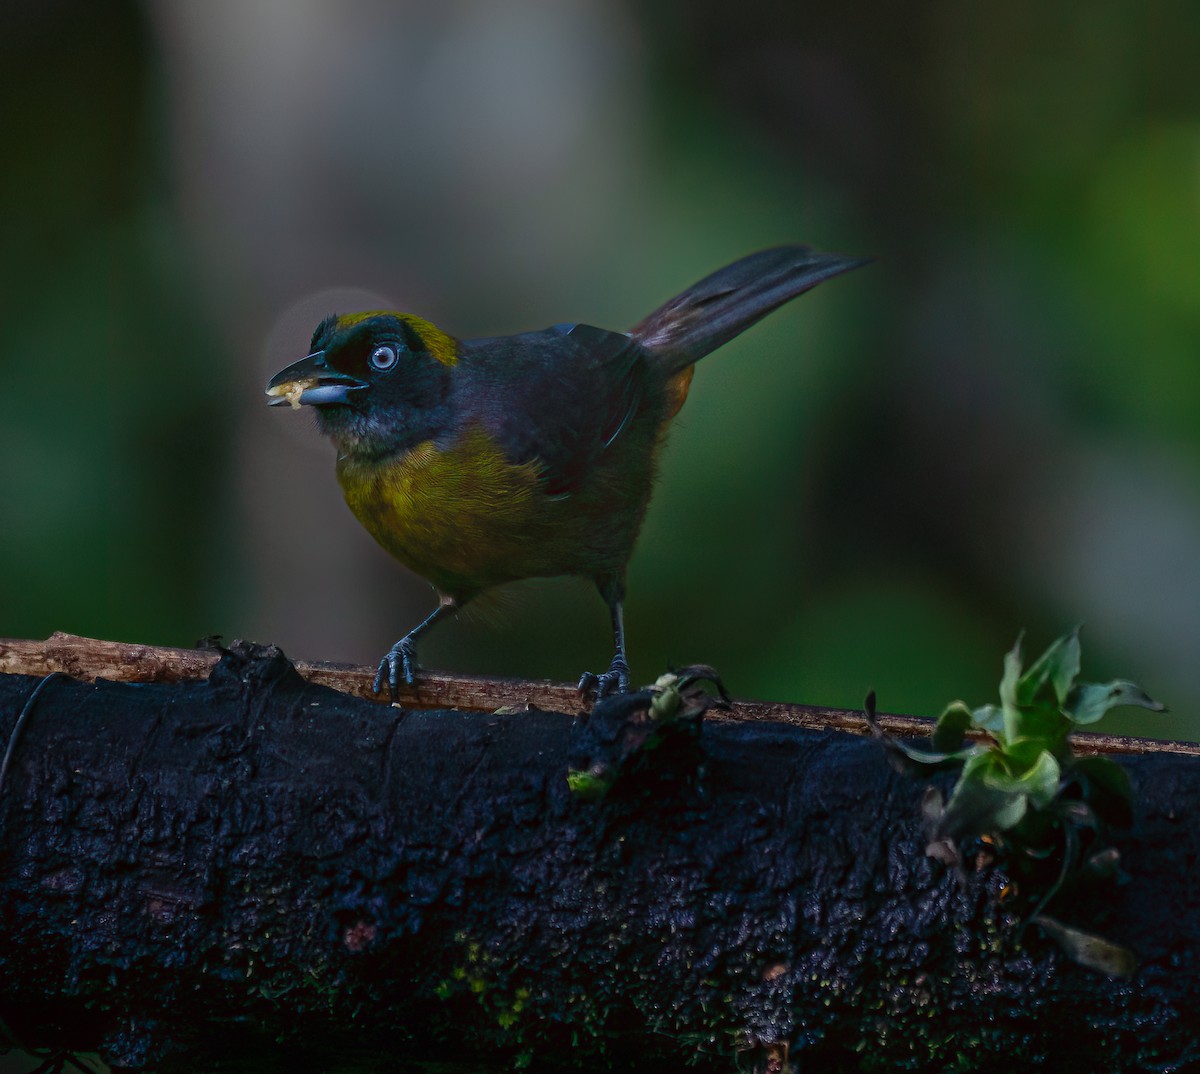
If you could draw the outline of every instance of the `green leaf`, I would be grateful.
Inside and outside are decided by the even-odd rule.
[[[909,742],[887,733],[883,733],[878,735],[883,744],[892,754],[894,759],[901,762],[904,769],[909,767],[903,762],[914,762],[928,772],[942,768],[955,767],[986,748],[981,746],[971,745],[961,750],[949,752],[934,752],[909,744]]]
[[[1007,831],[1016,826],[1026,814],[1028,807],[1028,799],[1024,796],[1018,795],[1014,796],[997,797],[996,804],[993,814],[993,821],[996,833]],[[984,831],[993,831],[989,828]]]
[[[1017,704],[1027,705],[1039,699],[1050,700],[1050,694],[1046,689],[1047,685],[1052,688],[1053,698],[1059,706],[1064,703],[1079,674],[1081,665],[1081,649],[1079,639],[1078,625],[1068,634],[1056,639],[1021,677],[1016,688]]]
[[[1064,706],[1064,712],[1076,725],[1088,725],[1096,722],[1111,708],[1122,706],[1139,706],[1154,711],[1166,711],[1166,707],[1151,698],[1134,683],[1123,680],[1115,680],[1105,684],[1086,683],[1080,684],[1074,689]]]
[[[985,770],[982,775],[983,782],[990,788],[1010,794],[1027,796],[1036,806],[1044,807],[1052,801],[1057,793],[1061,774],[1059,763],[1050,751],[1042,749],[1035,762],[1023,770],[1011,771],[1004,765],[995,765]]]
[[[1098,755],[1089,755],[1074,759],[1072,767],[1075,772],[1085,777],[1092,786],[1102,789],[1127,801],[1132,801],[1132,788],[1128,774],[1124,768],[1111,758]]]
[[[1137,959],[1131,951],[1099,936],[1065,924],[1044,914],[1033,919],[1063,950],[1074,961],[1080,965],[1112,977],[1130,977],[1137,971]]]
[[[994,749],[986,749],[966,761],[960,776],[959,786],[972,782],[982,783],[988,773],[1001,766],[1000,753]]]
[[[1021,651],[1023,632],[1017,639],[1011,650],[1005,655],[1003,672],[999,690],[1004,719],[1001,741],[1017,737],[1015,722],[1018,711],[1018,684],[1021,677]]]
[[[946,708],[938,719],[931,740],[934,750],[945,754],[961,749],[966,731],[973,723],[973,714],[963,701],[954,701]]]
[[[1020,822],[1028,807],[1028,799],[1023,795],[1013,795],[997,791],[977,780],[959,781],[936,827],[937,840],[957,842],[970,835],[995,834],[1009,830]]]
[[[889,752],[894,768],[911,773],[915,770],[929,772],[943,768],[956,767],[984,748],[979,746],[969,746],[961,750],[948,752],[933,752],[911,744],[882,728],[876,719],[874,690],[867,695],[864,707],[864,714],[873,734]]]
[[[593,771],[573,770],[568,771],[567,779],[568,787],[571,793],[578,798],[585,801],[593,801],[602,798],[610,788],[613,781],[610,776]]]
[[[1002,735],[1004,727],[1004,710],[999,706],[988,704],[975,709],[972,715],[972,720],[976,726],[994,735]]]
[[[1003,832],[1019,823],[1027,808],[1028,800],[1025,794],[994,786],[992,779],[1005,778],[1002,760],[997,751],[985,749],[968,759],[938,825],[937,835],[957,840],[967,835]]]
[[[1020,783],[1030,798],[1038,807],[1043,808],[1053,802],[1058,793],[1061,777],[1061,766],[1051,751],[1044,750],[1034,765],[1021,778]]]
[[[1005,655],[1003,663],[1003,672],[999,688],[999,692],[1002,704],[1017,705],[1017,687],[1021,678],[1023,631],[1016,640],[1013,646]]]
[[[1006,772],[1022,775],[1032,769],[1040,760],[1042,754],[1047,748],[1041,737],[1019,738],[1009,744],[1002,752]]]
[[[1056,704],[1049,702],[1028,704],[1019,708],[1009,722],[1010,728],[1008,735],[1009,746],[1014,741],[1033,739],[1039,742],[1043,748],[1056,749],[1064,740],[1071,727],[1071,721],[1061,713]]]

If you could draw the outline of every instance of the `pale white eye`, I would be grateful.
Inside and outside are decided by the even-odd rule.
[[[392,346],[385,345],[375,348],[370,357],[370,364],[376,371],[385,372],[391,369],[396,365],[398,360],[396,350]]]

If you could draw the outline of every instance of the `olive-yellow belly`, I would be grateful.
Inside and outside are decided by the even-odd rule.
[[[338,478],[351,511],[384,549],[447,595],[462,602],[493,586],[525,578],[578,574],[595,578],[622,574],[629,560],[649,499],[662,426],[654,416],[647,417],[659,430],[647,437],[629,436],[616,441],[569,494],[546,495],[539,462],[513,463],[481,428],[470,428],[449,448],[438,449],[432,441],[423,442],[403,454],[376,462],[339,456]]]
[[[474,430],[449,449],[438,451],[431,440],[420,444],[402,455],[375,463],[344,457],[338,461],[338,478],[351,511],[386,550],[447,595],[466,598],[490,586],[541,572],[529,568],[544,565],[530,562],[530,545],[536,544],[543,497],[539,491],[536,464],[512,465],[481,430]]]

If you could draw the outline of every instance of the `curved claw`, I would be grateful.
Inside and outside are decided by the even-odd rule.
[[[415,643],[410,636],[406,636],[395,643],[382,658],[379,664],[373,687],[374,693],[380,693],[386,680],[393,701],[397,698],[400,678],[402,677],[406,686],[414,685],[417,668]]]
[[[627,693],[630,688],[630,670],[626,661],[617,655],[607,671],[600,674],[585,671],[581,676],[577,686],[578,691],[585,696],[594,693],[597,699],[617,693]]]

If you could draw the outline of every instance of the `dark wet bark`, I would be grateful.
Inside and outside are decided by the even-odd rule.
[[[707,722],[698,737],[671,735],[597,802],[578,801],[566,789],[567,758],[583,748],[572,717],[538,710],[505,715],[391,709],[303,682],[282,658],[244,650],[225,659],[208,681],[139,685],[51,680],[22,724],[0,800],[0,1017],[28,1041],[98,1048],[120,1064],[198,1069],[198,1051],[309,1057],[318,1049],[376,1048],[394,1055],[482,1055],[595,1065],[605,1055],[620,1069],[657,1060],[725,1070],[741,1048],[761,1067],[789,1051],[817,1069],[958,1069],[1012,1069],[1167,1070],[1200,1060],[1195,1032],[1200,913],[1197,759],[1169,754],[1129,757],[1139,819],[1121,846],[1129,883],[1099,888],[1054,912],[1134,949],[1142,963],[1134,979],[1114,981],[1076,966],[1033,928],[1017,946],[996,872],[963,881],[925,854],[918,816],[922,785],[895,774],[873,740],[770,723]],[[6,744],[37,678],[0,675],[0,741]]]

